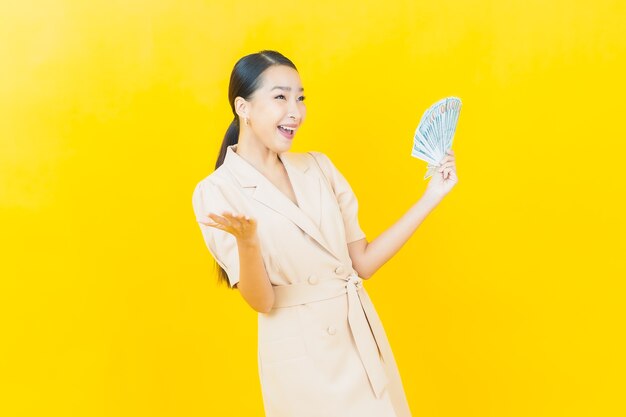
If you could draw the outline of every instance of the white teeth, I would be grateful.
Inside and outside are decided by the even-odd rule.
[[[281,126],[278,127],[282,128],[284,130],[290,131],[288,132],[290,133],[292,134],[294,131],[294,129],[286,127],[281,125]]]

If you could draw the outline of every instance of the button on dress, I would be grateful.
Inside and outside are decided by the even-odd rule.
[[[237,144],[228,147],[224,162],[219,168],[198,183],[193,193],[193,209],[198,220],[210,212],[220,214],[226,210],[255,217],[264,265],[275,292],[275,303],[270,313],[258,313],[258,368],[266,417],[401,417],[411,416],[396,363],[381,322],[357,272],[352,266],[347,244],[366,237],[359,224],[357,199],[347,181],[326,155],[320,152],[286,152],[278,154],[287,172],[297,200],[296,205],[263,175],[237,153]],[[239,263],[236,239],[227,232],[198,223],[208,250],[226,272],[231,287],[239,281]]]

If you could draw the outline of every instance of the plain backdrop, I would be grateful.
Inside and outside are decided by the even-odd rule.
[[[425,108],[451,94],[464,100],[454,142],[459,183],[397,255],[365,283],[388,332],[414,416],[515,417],[625,416],[625,243],[623,154],[625,132],[623,121],[626,64],[625,3],[617,0],[317,1],[14,1],[0,2],[0,414],[7,417],[36,416],[262,416],[256,357],[256,313],[234,292],[217,285],[216,271],[192,211],[191,196],[196,183],[211,173],[223,135],[232,118],[226,92],[232,66],[241,56],[264,49],[276,49],[296,62],[306,91],[308,115],[292,149],[325,151],[350,182],[360,201],[360,222],[370,241],[398,219],[424,192],[426,163],[410,156],[413,134]]]

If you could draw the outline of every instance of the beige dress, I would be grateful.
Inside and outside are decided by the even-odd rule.
[[[318,152],[297,153],[285,151],[280,157],[288,173],[297,201],[297,206],[263,175],[235,152],[237,145],[228,147],[223,165],[198,183],[193,194],[193,208],[198,219],[210,212],[221,214],[225,210],[247,214],[255,218],[264,263],[276,295],[275,307],[267,314],[258,313],[258,365],[266,417],[405,417],[411,415],[396,364],[383,327],[360,278],[352,267],[347,244],[366,237],[357,219],[358,203],[350,185],[325,154]],[[199,223],[206,244],[210,252],[227,274],[231,286],[239,281],[238,252],[235,237],[225,232]]]

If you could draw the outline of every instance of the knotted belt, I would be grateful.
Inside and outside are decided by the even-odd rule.
[[[380,357],[385,361],[385,356],[391,352],[383,329],[372,303],[362,285],[362,279],[353,273],[344,278],[321,279],[318,284],[312,285],[306,282],[288,285],[274,286],[275,297],[274,308],[289,307],[338,297],[347,294],[348,302],[348,321],[356,346],[370,383],[376,397],[380,398],[388,382]]]

